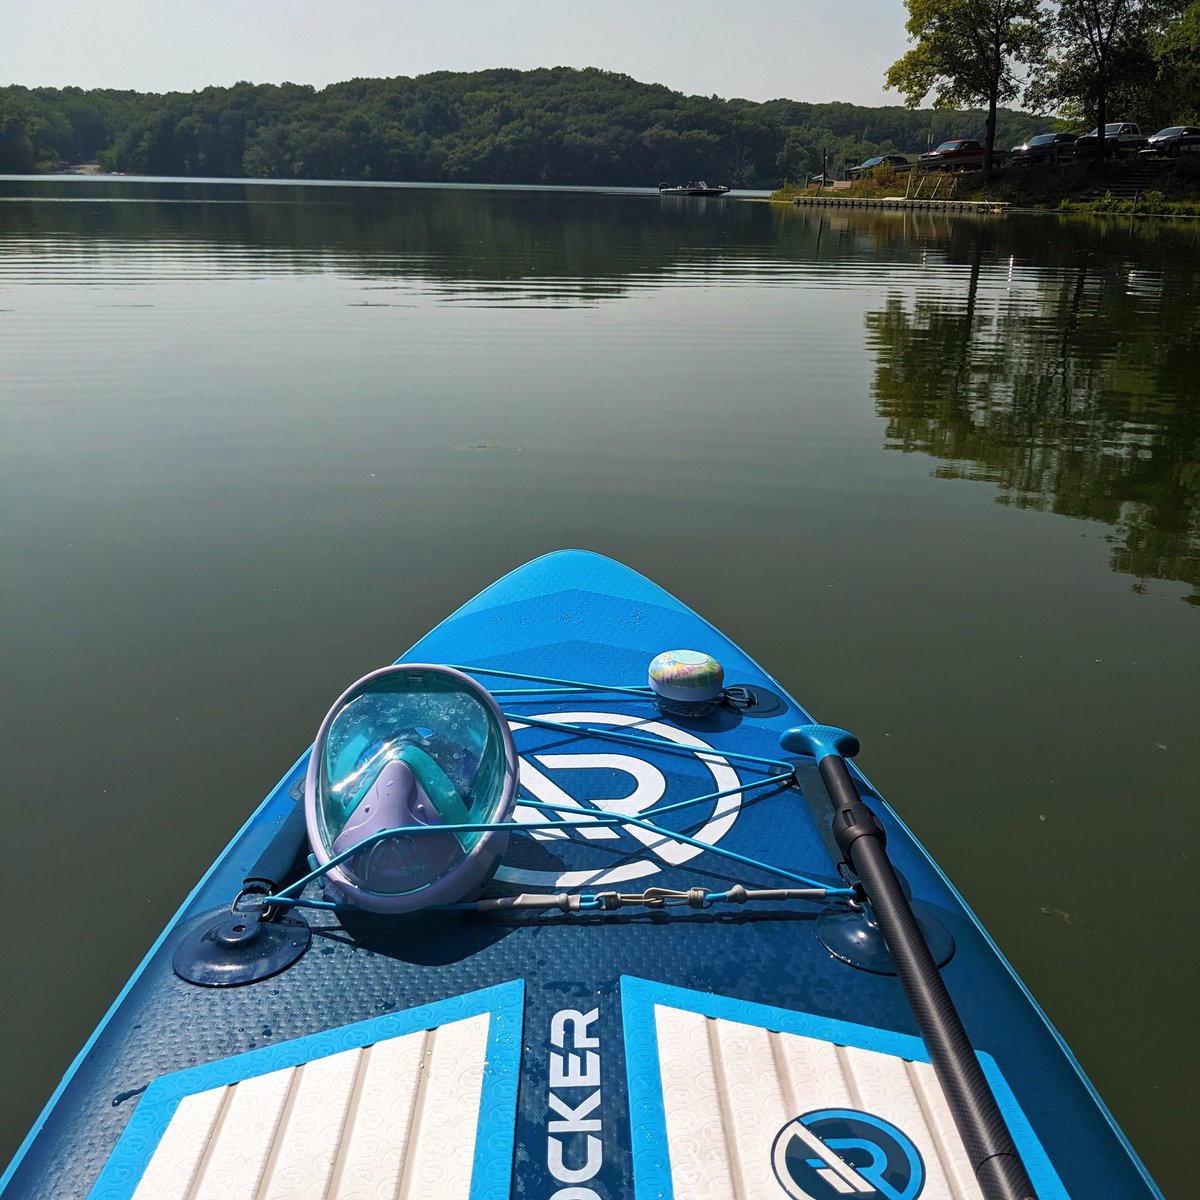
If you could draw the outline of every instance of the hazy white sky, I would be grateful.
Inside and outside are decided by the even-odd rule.
[[[350,78],[420,74],[436,70],[471,70],[491,67],[596,66],[691,93],[763,100],[782,96],[809,101],[843,100],[868,105],[900,103],[900,95],[883,91],[882,73],[906,49],[903,0],[350,0],[0,0],[0,84],[131,88],[144,91],[190,90],[240,81],[326,84]]]

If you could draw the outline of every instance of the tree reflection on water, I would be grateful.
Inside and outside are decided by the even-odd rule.
[[[1151,223],[1140,226],[1007,221],[996,223],[955,222],[948,230],[936,290],[888,291],[883,307],[866,313],[867,341],[877,356],[872,398],[887,423],[887,447],[935,456],[939,478],[987,481],[999,487],[998,502],[1110,524],[1111,568],[1137,578],[1136,591],[1150,579],[1181,581],[1192,588],[1185,601],[1200,606],[1200,273],[1195,235]]]

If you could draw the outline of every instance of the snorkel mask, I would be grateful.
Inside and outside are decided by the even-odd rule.
[[[305,786],[305,815],[312,854],[321,867],[343,854],[347,856],[326,874],[327,886],[339,900],[376,913],[401,913],[457,901],[476,893],[493,873],[508,844],[508,831],[477,827],[510,820],[518,782],[517,757],[508,725],[491,695],[467,675],[446,666],[400,664],[375,671],[356,682],[337,700],[319,729],[309,763]],[[376,836],[398,828],[408,832],[385,837]]]

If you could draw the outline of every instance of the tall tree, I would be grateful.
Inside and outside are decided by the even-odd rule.
[[[980,103],[987,106],[984,163],[985,174],[992,170],[998,104],[1013,99],[1021,88],[1014,67],[1035,57],[1041,48],[1044,23],[1040,0],[905,0],[910,15],[905,27],[914,46],[887,70],[885,84],[904,93],[907,107],[916,107],[933,91],[937,107],[947,108]]]
[[[1177,122],[1200,123],[1200,0],[1188,0],[1176,21],[1168,23],[1151,48],[1157,67],[1155,95],[1163,125]]]
[[[1188,7],[1182,0],[1059,0],[1050,21],[1050,37],[1055,49],[1037,73],[1028,96],[1038,109],[1063,108],[1095,120],[1103,153],[1108,150],[1103,135],[1114,96],[1135,95],[1153,87],[1157,66],[1152,51],[1152,40],[1179,19],[1182,10]]]
[[[0,93],[0,172],[24,173],[30,171],[36,162],[35,133],[35,116],[19,97],[8,93]]]

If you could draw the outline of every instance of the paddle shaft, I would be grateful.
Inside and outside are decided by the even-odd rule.
[[[1036,1200],[1033,1188],[978,1059],[886,851],[884,829],[861,798],[842,756],[830,753],[819,761],[820,773],[835,807],[833,830],[842,853],[859,878],[879,926],[979,1184],[987,1200]]]

